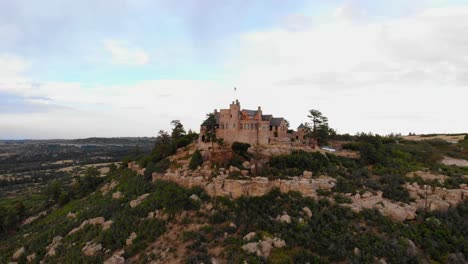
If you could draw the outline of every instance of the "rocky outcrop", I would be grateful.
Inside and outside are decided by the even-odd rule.
[[[255,232],[251,232],[249,233],[243,237],[244,242],[245,241],[249,241],[253,239],[256,235],[256,234]]]
[[[93,256],[95,255],[103,249],[102,245],[100,244],[95,244],[90,241],[86,243],[86,244],[82,249],[82,251],[83,255],[88,256]]]
[[[258,256],[264,257],[268,257],[270,254],[272,249],[275,248],[282,248],[286,246],[286,245],[285,241],[279,238],[264,237],[264,239],[257,242],[251,242],[246,244],[242,246],[242,249],[246,252],[250,254],[255,254]]]
[[[125,258],[117,254],[114,254],[114,255],[105,261],[104,262],[103,264],[124,264],[125,262]]]
[[[74,213],[70,212],[67,214],[67,218],[71,219],[75,219],[77,217],[77,213]]]
[[[291,217],[286,213],[284,211],[282,215],[278,215],[276,219],[277,221],[289,224],[292,222],[292,221]]]
[[[326,176],[321,176],[312,178],[312,173],[305,171],[302,177],[290,177],[287,179],[270,180],[265,177],[253,177],[243,180],[229,179],[227,175],[230,171],[239,171],[239,169],[231,166],[229,170],[219,169],[221,175],[211,178],[204,177],[198,173],[189,173],[183,172],[161,174],[153,173],[153,181],[162,180],[174,182],[186,188],[191,188],[196,186],[204,188],[207,193],[211,196],[227,196],[233,198],[238,198],[242,196],[261,196],[266,194],[276,187],[282,192],[287,193],[293,191],[299,192],[303,195],[309,197],[318,198],[317,190],[331,191],[336,184],[336,179]],[[426,208],[425,190],[420,187],[415,183],[411,184],[407,183],[405,185],[415,202],[407,204],[392,201],[382,197],[382,192],[373,193],[368,191],[361,194],[352,195],[346,195],[353,201],[349,204],[343,204],[356,212],[366,209],[371,209],[376,208],[383,214],[392,218],[392,219],[401,221],[414,219],[417,210]],[[466,185],[461,185],[459,189],[448,190],[437,187],[429,192],[427,207],[430,210],[445,210],[458,204],[463,200],[468,198],[468,190]],[[305,216],[310,218],[312,212],[304,211]]]
[[[145,169],[146,168],[140,168],[140,166],[134,161],[129,163],[128,164],[128,168],[134,171],[139,175],[144,175]]]
[[[129,237],[130,238],[126,239],[126,245],[129,246],[133,244],[133,240],[137,238],[137,234],[134,232],[132,232]]]
[[[20,248],[16,251],[12,257],[13,260],[17,260],[24,255],[26,251],[25,247],[22,247]]]
[[[375,195],[370,192],[366,192],[361,195],[357,195],[349,197],[353,202],[349,204],[344,204],[344,206],[350,207],[352,211],[358,212],[364,209],[378,209],[382,214],[392,218],[392,219],[402,221],[407,220],[411,220],[415,218],[416,208],[410,205],[401,203],[395,203],[389,200],[382,197],[382,192],[379,192]]]
[[[27,261],[29,262],[33,262],[36,258],[37,257],[36,253],[34,253],[27,256]]]
[[[468,188],[466,184],[461,184],[459,189],[449,189],[438,187],[433,188],[427,185],[421,186],[417,182],[413,183],[406,183],[404,186],[408,191],[410,195],[415,201],[415,206],[419,209],[440,210],[446,210],[457,205],[466,199],[468,199]]]
[[[90,225],[100,225],[104,224],[105,220],[105,218],[103,217],[96,217],[96,218],[85,220],[83,221],[81,225],[71,230],[68,234],[69,235],[71,235],[79,231],[85,227],[85,226],[89,224]]]
[[[100,190],[101,190],[102,194],[105,195],[109,192],[117,187],[118,183],[116,180],[113,180],[109,183],[107,183],[102,186]]]
[[[44,211],[34,216],[29,217],[23,221],[21,225],[26,225],[30,224],[34,221],[41,217],[46,215],[47,213],[48,212]]]
[[[57,248],[61,245],[61,241],[63,240],[63,237],[59,236],[55,236],[57,237],[54,237],[51,243],[46,248],[46,252],[47,250],[46,256],[48,256],[52,257],[56,255]]]
[[[240,180],[228,179],[226,175],[219,175],[208,180],[201,176],[183,176],[177,173],[167,173],[163,174],[153,173],[153,181],[160,180],[164,180],[174,182],[187,188],[191,188],[197,186],[204,188],[209,195],[214,196],[228,196],[234,198],[238,198],[242,196],[260,196],[264,195],[275,188],[279,188],[281,192],[286,193],[292,191],[297,191],[306,196],[317,197],[316,190],[320,189],[325,190],[330,190],[336,185],[336,179],[326,176],[322,176],[311,179],[307,179],[300,177],[292,177],[289,179],[270,180],[265,177],[253,177],[248,180]]]
[[[130,203],[130,207],[133,208],[137,207],[137,206],[151,194],[148,193],[146,194],[144,194],[140,196],[136,199],[131,201]]]
[[[102,224],[102,230],[104,231],[110,229],[112,225],[114,222],[115,221],[109,220],[105,222]]]

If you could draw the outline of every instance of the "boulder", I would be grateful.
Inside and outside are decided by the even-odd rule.
[[[129,237],[130,238],[126,239],[126,245],[129,246],[133,244],[133,240],[137,238],[137,234],[134,232],[132,232]]]
[[[374,195],[370,192],[368,191],[367,191],[361,195],[361,198],[369,198]]]
[[[98,253],[98,252],[102,250],[102,248],[103,248],[101,244],[95,244],[90,242],[86,242],[88,243],[82,248],[82,253],[86,256],[93,256]]]
[[[27,256],[27,261],[29,262],[33,262],[36,258],[36,253],[34,253]]]
[[[310,208],[306,207],[305,207],[302,209],[305,214],[308,218],[311,218],[312,216],[312,212]]]
[[[284,240],[278,238],[274,238],[273,241],[273,243],[274,247],[278,248],[282,248],[286,246],[286,244]]]
[[[125,262],[125,258],[117,254],[114,254],[114,255],[105,261],[104,262],[103,264],[124,264]]]
[[[22,247],[18,249],[14,254],[12,258],[13,260],[17,260],[26,252],[25,247]]]
[[[105,220],[105,218],[103,217],[97,217],[95,218],[87,220],[89,221],[88,224],[93,225],[95,225],[100,224],[100,225],[104,224]]]
[[[248,253],[252,254],[257,252],[258,248],[258,243],[256,242],[252,242],[242,246],[242,250],[243,250]]]
[[[105,222],[102,224],[102,229],[103,231],[107,230],[111,227],[114,222],[115,221],[109,220]]]
[[[243,167],[248,170],[251,168],[251,165],[249,161],[244,161],[242,164]]]
[[[307,179],[311,179],[313,175],[314,174],[310,171],[304,171],[303,173],[303,177]]]
[[[273,248],[271,243],[268,241],[262,241],[259,243],[259,247],[261,254],[261,256],[268,257],[270,255],[272,248]],[[258,253],[257,254],[258,256]]]
[[[284,214],[282,215],[277,217],[277,219],[278,221],[290,224],[292,222],[291,218],[288,214]]]
[[[230,166],[229,170],[231,173],[234,172],[239,172],[242,171],[238,168],[233,166]]]
[[[52,243],[47,246],[46,249],[47,251],[46,256],[48,256],[52,257],[56,255],[56,251],[59,246],[61,245],[61,240],[62,242],[63,237],[59,236],[57,236],[53,238]]]
[[[241,170],[241,174],[244,176],[248,176],[249,172],[248,170]]]
[[[130,203],[130,207],[133,208],[135,208],[137,206],[151,194],[148,193],[146,194],[144,194],[140,196],[136,199],[131,201]]]
[[[436,210],[439,211],[446,211],[450,206],[450,204],[446,201],[439,199],[435,199],[430,202],[429,210],[432,211]]]
[[[77,214],[75,213],[69,212],[66,217],[70,219],[75,219],[77,216]]]
[[[255,232],[251,232],[249,233],[243,237],[244,242],[245,241],[249,241],[253,239],[256,235],[256,234]]]
[[[122,192],[119,191],[114,193],[113,192],[112,197],[114,199],[118,199],[116,200],[123,198],[123,196],[124,196]]]
[[[193,201],[200,202],[201,202],[201,200],[196,194],[192,194],[189,198],[193,200]]]

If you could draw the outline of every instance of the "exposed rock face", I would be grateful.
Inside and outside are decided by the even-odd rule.
[[[82,249],[82,253],[86,256],[93,256],[103,249],[102,245],[100,244],[96,244],[91,242],[87,242],[85,246]]]
[[[336,179],[326,176],[320,176],[316,178],[307,178],[312,177],[310,172],[304,172],[303,177],[292,177],[285,179],[270,180],[265,177],[252,177],[248,180],[240,180],[228,179],[221,168],[220,171],[221,175],[208,179],[203,177],[197,173],[169,173],[161,174],[153,173],[153,181],[158,180],[164,180],[174,182],[184,187],[189,188],[197,186],[204,188],[207,193],[211,196],[227,196],[233,198],[238,198],[242,196],[261,196],[266,194],[274,188],[279,188],[280,192],[287,193],[294,190],[305,196],[316,198],[318,197],[316,190],[322,190],[331,191],[336,184]],[[425,209],[425,190],[418,186],[417,183],[412,184],[406,183],[405,186],[408,190],[412,198],[416,199],[416,202],[408,204],[400,203],[389,200],[382,197],[382,192],[373,193],[367,192],[353,196],[351,194],[346,195],[352,199],[352,204],[343,204],[349,207],[354,211],[358,212],[365,208],[368,209],[376,208],[383,214],[397,220],[401,221],[414,219],[417,208]],[[431,210],[445,210],[450,207],[458,204],[465,199],[468,199],[468,189],[466,185],[462,185],[461,189],[449,190],[438,188],[429,191],[427,208]],[[239,171],[239,169],[234,167],[230,167],[229,171]],[[304,212],[308,218],[310,213]]]
[[[369,192],[365,192],[362,196],[351,196],[352,204],[344,204],[344,206],[350,207],[352,211],[358,212],[364,209],[371,209],[376,208],[384,215],[391,217],[392,219],[401,221],[414,219],[415,217],[416,207],[406,204],[395,203],[389,200],[382,197],[382,192],[377,192],[377,196]]]
[[[17,260],[26,252],[25,247],[21,247],[21,248],[17,250],[14,254],[12,258],[13,260]]]
[[[85,227],[85,226],[89,224],[92,225],[100,225],[104,224],[105,220],[104,217],[96,217],[96,218],[85,220],[83,221],[81,225],[71,230],[68,234],[69,235],[73,234],[79,231]]]
[[[30,224],[34,221],[41,217],[41,216],[45,216],[47,213],[48,212],[44,211],[34,216],[29,217],[23,221],[22,225],[26,225]]]
[[[107,183],[102,186],[101,189],[100,189],[103,195],[107,194],[108,192],[112,190],[116,187],[117,187],[118,183],[116,180],[113,180],[109,183]]]
[[[415,199],[415,206],[420,209],[426,209],[433,210],[446,210],[451,207],[454,207],[466,199],[468,199],[468,189],[465,184],[461,184],[459,189],[447,189],[439,187],[432,188],[432,187],[426,185],[422,186],[419,186],[418,183],[406,183],[404,186],[408,191],[411,197]]]
[[[447,176],[439,174],[434,174],[430,172],[420,171],[414,171],[416,172],[411,172],[406,175],[407,177],[411,178],[416,177],[420,177],[424,180],[429,181],[436,180],[440,183],[443,183],[447,177]]]
[[[135,161],[128,163],[128,168],[134,171],[139,175],[144,175],[145,168],[142,169]]]
[[[57,237],[54,237],[51,244],[49,244],[46,248],[46,252],[47,250],[46,256],[48,256],[52,257],[56,255],[56,251],[59,246],[61,245],[61,240],[62,242],[63,237],[59,236],[55,236]]]
[[[221,175],[217,177],[207,180],[201,176],[180,176],[179,174],[173,173],[160,174],[154,173],[153,176],[153,181],[158,180],[164,180],[174,182],[187,188],[191,188],[197,186],[204,188],[210,196],[228,196],[234,198],[238,198],[242,196],[262,196],[275,188],[279,188],[281,192],[297,191],[306,196],[317,197],[316,189],[331,190],[336,185],[336,179],[326,176],[322,176],[312,179],[305,179],[301,177],[293,177],[288,180],[280,179],[271,181],[264,177],[254,177],[249,180],[241,180],[227,179],[225,175]]]
[[[125,262],[125,258],[122,257],[122,256],[115,254],[113,256],[105,261],[104,260],[104,264],[124,264]]]
[[[145,199],[151,194],[148,193],[146,194],[144,194],[140,196],[136,199],[131,201],[130,203],[130,207],[133,208],[135,208],[137,206]]]
[[[133,244],[133,240],[137,238],[137,234],[134,232],[132,232],[129,237],[130,238],[126,239],[126,245],[130,246],[131,245]]]

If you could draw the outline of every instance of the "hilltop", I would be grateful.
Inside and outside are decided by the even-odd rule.
[[[456,142],[435,138],[419,140],[397,136],[381,136],[368,134],[331,136],[326,147],[295,146],[278,142],[267,146],[253,146],[245,143],[197,142],[198,135],[193,133],[170,134],[162,132],[156,137],[152,150],[130,155],[104,173],[89,168],[68,182],[52,181],[42,189],[37,190],[38,198],[25,203],[27,194],[0,203],[3,239],[0,243],[0,262],[61,263],[330,263],[465,263],[467,259],[468,223],[468,167],[462,165],[468,160],[468,136],[459,136]],[[42,204],[40,210],[35,209],[38,203]]]

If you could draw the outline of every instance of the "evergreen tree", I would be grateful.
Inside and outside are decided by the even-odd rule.
[[[192,155],[190,162],[189,167],[191,170],[195,170],[196,169],[203,164],[203,158],[200,151],[197,149]]]

